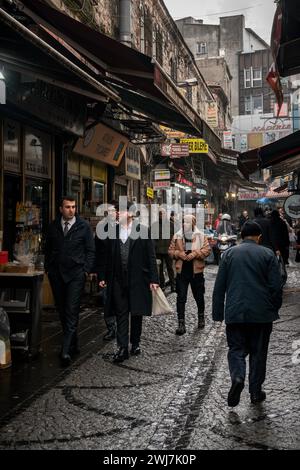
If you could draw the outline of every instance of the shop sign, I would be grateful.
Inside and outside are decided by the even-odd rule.
[[[239,192],[238,195],[238,200],[245,200],[243,201],[250,200],[256,200],[261,198],[266,197],[267,193],[265,192]]]
[[[194,180],[195,184],[198,184],[204,186],[208,186],[208,182],[207,179],[198,177],[195,177]]]
[[[79,138],[74,148],[74,152],[88,157],[93,159],[98,160],[118,168],[129,142],[128,139],[114,130],[102,124],[98,124],[86,132],[84,138]]]
[[[21,109],[36,116],[43,121],[53,125],[57,128],[70,132],[78,136],[82,136],[84,132],[84,128],[86,121],[86,101],[81,97],[39,80],[28,83],[23,83],[20,93],[19,81],[17,79],[15,83],[11,84],[8,88],[8,95],[7,100]]]
[[[51,147],[51,136],[37,130],[27,127],[29,128],[25,128],[25,174],[28,176],[32,176],[47,179],[51,177],[50,167]]]
[[[127,177],[132,179],[139,180],[141,179],[141,173],[140,154],[140,150],[136,146],[129,144],[125,152],[125,173]]]
[[[189,153],[191,154],[208,153],[209,149],[209,147],[205,140],[203,139],[182,139],[181,138],[180,143],[189,145]]]
[[[225,149],[233,149],[233,142],[232,135],[232,131],[224,131],[223,134],[223,144]]]
[[[160,128],[165,135],[166,135],[168,139],[180,139],[185,137],[185,133],[180,131],[175,130],[162,125],[160,125]]]
[[[210,102],[212,103],[207,103],[207,113],[206,111],[207,117],[207,121],[208,125],[212,128],[218,128],[218,106],[216,102]]]
[[[192,187],[195,185],[192,182],[186,179],[181,175],[177,175],[177,181],[182,184],[186,185],[190,187]]]
[[[148,187],[147,190],[146,195],[147,193],[147,197],[153,199],[154,197],[154,190],[152,188]]]
[[[237,167],[237,158],[223,155],[221,156],[219,156],[218,160],[223,163]]]
[[[171,185],[170,181],[158,181],[153,183],[153,189],[154,191],[162,189],[167,189],[171,187]]]
[[[4,123],[3,135],[4,145],[4,171],[7,171],[17,173],[21,172],[20,147],[20,127],[18,123],[12,120],[5,120]]]
[[[189,145],[187,144],[162,144],[161,147],[161,156],[165,157],[169,156],[169,157],[174,159],[178,158],[187,157],[189,156]]]
[[[284,207],[286,214],[291,218],[296,219],[300,219],[300,194],[295,194],[290,196],[285,200]]]
[[[164,180],[170,180],[171,175],[169,170],[155,170],[154,173],[154,179],[155,181]]]
[[[196,189],[196,192],[197,194],[206,196],[207,195],[207,191],[203,189]]]
[[[172,144],[171,147],[171,158],[177,158],[188,157],[189,155],[189,145],[187,144]]]

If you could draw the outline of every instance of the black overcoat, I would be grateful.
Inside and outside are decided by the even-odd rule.
[[[128,287],[129,311],[134,315],[150,316],[152,313],[152,293],[150,289],[150,284],[153,283],[159,284],[154,246],[148,228],[138,224],[134,224],[131,231],[128,264]],[[116,261],[119,251],[119,227],[117,227],[117,235],[116,239],[110,239],[107,244],[108,255],[95,263],[100,267],[98,274],[100,280],[106,281],[107,285],[107,299],[105,305],[105,316],[114,315],[113,296],[113,283],[117,276],[116,270],[118,265]]]

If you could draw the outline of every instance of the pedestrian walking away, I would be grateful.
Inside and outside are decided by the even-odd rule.
[[[198,313],[198,328],[204,328],[205,324],[205,303],[204,299],[205,287],[204,273],[205,263],[205,258],[208,257],[211,251],[207,237],[197,228],[195,215],[185,215],[183,222],[183,230],[178,231],[174,236],[169,247],[169,254],[172,259],[176,260],[176,280],[177,302],[178,327],[176,331],[176,335],[181,335],[186,333],[185,318],[185,307],[187,299],[188,289],[189,285],[191,285],[192,292],[197,305]]]
[[[116,238],[109,238],[108,249],[108,256],[97,262],[100,267],[99,275],[101,288],[107,286],[107,297],[105,308],[107,317],[111,314],[116,315],[117,325],[117,344],[118,348],[114,355],[113,362],[118,363],[128,359],[129,333],[129,318],[131,325],[130,331],[131,355],[137,355],[141,353],[140,342],[142,331],[142,324],[143,316],[150,316],[152,312],[152,290],[158,289],[159,285],[154,246],[148,228],[138,223],[133,221],[133,207],[129,202],[126,210],[119,210],[119,224],[116,229]]]
[[[90,226],[76,214],[76,201],[70,196],[66,196],[62,198],[60,206],[60,214],[56,220],[50,224],[46,237],[45,250],[45,271],[47,272],[52,289],[56,305],[59,313],[63,331],[63,342],[60,355],[63,365],[69,365],[73,356],[79,353],[77,330],[80,310],[80,303],[86,277],[93,270],[94,264],[95,249],[93,235]]]
[[[259,245],[262,233],[260,226],[255,222],[247,221],[242,228],[241,236],[243,240],[241,244],[229,249],[223,256],[217,276],[213,293],[213,320],[222,322],[225,318],[228,349],[228,361],[232,384],[228,396],[228,405],[233,407],[238,405],[244,385],[246,373],[246,358],[249,354],[249,390],[251,402],[255,404],[265,400],[266,395],[262,388],[266,374],[266,365],[269,341],[273,322],[279,318],[278,312],[281,306],[282,301],[281,278],[277,259],[272,250]]]

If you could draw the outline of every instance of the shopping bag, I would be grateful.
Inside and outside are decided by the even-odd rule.
[[[152,291],[152,301],[153,299],[152,308],[152,314],[155,315],[172,314],[173,312],[172,308],[168,302],[161,288]]]

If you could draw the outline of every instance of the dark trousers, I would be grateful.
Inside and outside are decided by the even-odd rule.
[[[266,374],[266,365],[269,341],[272,330],[272,323],[255,323],[251,324],[230,324],[226,326],[227,343],[229,348],[228,357],[229,368],[232,382],[238,377],[245,380],[246,372],[246,358],[249,354],[249,393],[257,393],[261,391],[262,384],[264,383]]]
[[[104,318],[106,326],[109,331],[117,329],[116,328],[116,317],[113,315],[111,315],[111,312],[108,312],[107,309],[104,309]],[[104,288],[103,291],[103,301],[104,307],[107,300],[107,288]]]
[[[177,303],[177,308],[178,320],[185,320],[185,305],[187,300],[188,288],[191,284],[192,293],[197,305],[198,310],[198,314],[203,314],[205,309],[204,292],[205,294],[205,282],[203,273],[193,274],[193,272],[185,273],[184,270],[181,274],[177,274],[176,281]]]
[[[135,346],[139,345],[142,331],[142,322],[143,318],[142,316],[132,315],[129,312],[129,307],[128,290],[121,287],[120,283],[116,280],[113,285],[113,300],[114,310],[116,315],[117,331],[117,343],[119,347],[128,348],[129,340],[129,317],[130,319],[130,343]]]
[[[78,348],[78,342],[77,331],[79,318],[81,297],[83,292],[85,281],[85,274],[83,273],[68,282],[65,282],[59,273],[49,273],[48,275],[56,305],[59,313],[63,331],[63,345],[62,354],[70,354],[74,348]]]
[[[159,266],[160,285],[163,289],[165,287],[164,266],[164,262],[166,265],[168,274],[171,288],[175,287],[175,278],[173,266],[173,262],[169,255],[167,254],[158,254],[157,257],[161,262]]]

